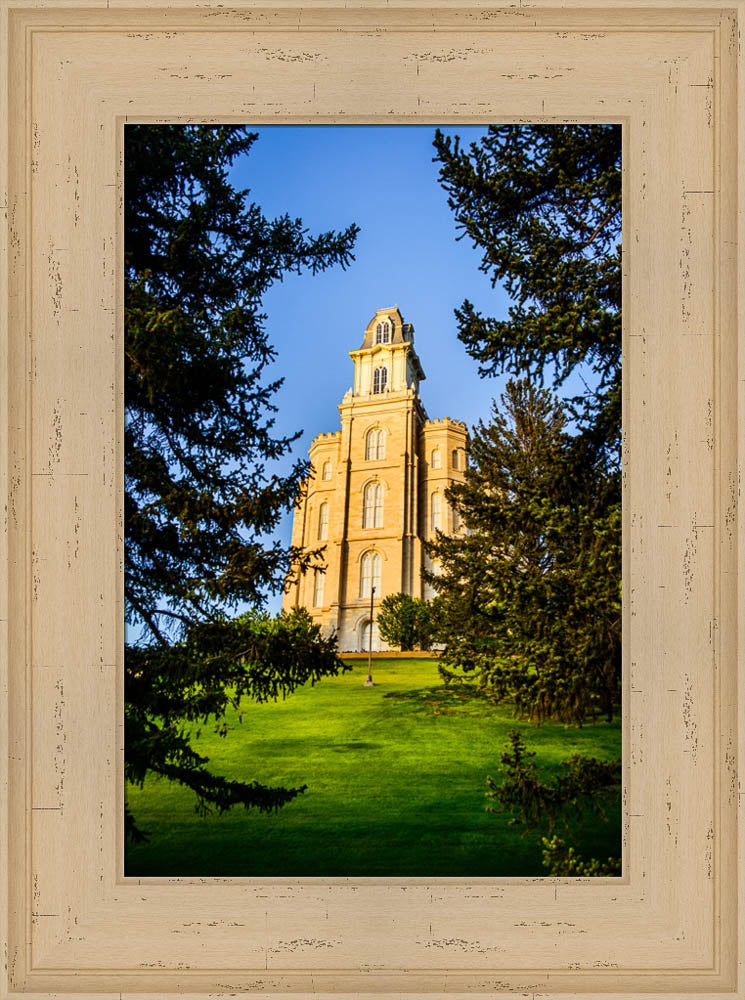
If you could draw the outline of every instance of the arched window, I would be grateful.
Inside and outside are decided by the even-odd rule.
[[[378,323],[376,327],[376,334],[375,343],[378,344],[382,342],[382,324]]]
[[[366,437],[366,445],[365,456],[367,461],[376,460],[381,460],[385,458],[385,433],[383,429],[379,428],[373,428],[368,433]]]
[[[360,632],[360,649],[365,652],[370,651],[379,651],[379,636],[377,623],[366,620],[362,625]]]
[[[373,393],[376,394],[384,392],[387,382],[388,375],[387,374],[387,367],[382,366],[375,369],[373,377]]]
[[[452,454],[452,469],[459,469],[459,456],[458,449],[453,449]]]
[[[322,474],[322,478],[326,481],[331,480],[332,476],[332,467],[331,462],[327,460],[323,465]]]
[[[327,540],[328,536],[328,502],[324,502],[319,506],[318,525],[318,540]]]
[[[441,498],[440,493],[436,492],[431,495],[431,528],[432,532],[442,528],[442,517]]]
[[[369,483],[365,488],[363,498],[363,528],[380,528],[383,524],[383,486],[379,483]]]
[[[323,606],[325,574],[323,570],[316,569],[314,577],[313,606],[318,607]]]
[[[373,586],[375,589],[375,594],[380,598],[381,560],[380,555],[376,552],[368,552],[363,555],[361,562],[360,575],[360,598],[370,598]]]
[[[432,452],[431,459],[431,467],[434,469],[441,469],[441,453],[439,448],[435,448]]]

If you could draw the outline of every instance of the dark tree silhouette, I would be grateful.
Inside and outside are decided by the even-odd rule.
[[[260,609],[268,594],[282,586],[288,567],[301,556],[270,538],[282,513],[291,508],[309,468],[299,460],[285,476],[272,471],[272,462],[287,454],[295,438],[275,434],[273,400],[282,380],[267,381],[264,369],[275,357],[261,307],[263,295],[288,272],[316,272],[350,262],[358,227],[311,236],[299,220],[284,216],[270,221],[228,177],[236,158],[247,155],[258,136],[242,126],[133,126],[125,128],[125,604],[131,639],[127,646],[125,684],[126,778],[142,783],[148,774],[163,775],[194,790],[200,810],[228,808],[236,803],[272,810],[292,798],[300,789],[268,789],[259,782],[232,782],[210,772],[192,744],[197,727],[209,719],[224,732],[226,709],[247,695],[259,699],[283,696],[300,684],[343,670],[334,647],[303,613],[272,620],[258,613],[229,618],[241,604]],[[136,825],[128,812],[128,833],[137,836]]]

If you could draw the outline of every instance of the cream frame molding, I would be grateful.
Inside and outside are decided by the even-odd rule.
[[[742,791],[738,783],[743,747],[739,581],[745,571],[738,498],[743,448],[742,269],[743,77],[740,40],[745,4],[669,2],[516,3],[504,8],[462,0],[444,4],[397,0],[382,7],[326,0],[305,8],[289,0],[156,6],[142,0],[97,5],[80,0],[5,1],[0,7],[8,154],[0,163],[0,199],[7,212],[0,282],[4,392],[0,472],[9,490],[2,580],[2,830],[0,870],[7,879],[0,929],[7,942],[1,996],[115,998],[250,992],[311,997],[366,993],[428,997],[473,993],[507,996],[745,997]],[[121,876],[121,295],[120,159],[123,121],[134,120],[441,122],[572,119],[622,121],[625,129],[624,537],[625,803],[624,876],[619,879],[124,880]]]

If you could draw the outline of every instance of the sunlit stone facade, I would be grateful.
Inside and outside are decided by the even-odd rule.
[[[325,569],[294,577],[284,599],[284,609],[303,605],[327,631],[336,630],[342,651],[366,649],[369,640],[371,591],[374,586],[373,622],[383,597],[401,591],[417,597],[432,597],[421,577],[425,557],[422,544],[438,527],[446,533],[458,529],[443,492],[452,481],[463,478],[466,462],[467,433],[465,423],[452,419],[429,420],[419,397],[419,384],[425,377],[414,344],[414,330],[397,308],[379,309],[366,328],[360,349],[349,352],[354,364],[354,383],[340,402],[341,430],[316,436],[308,450],[314,473],[293,521],[292,545],[308,550],[324,548]],[[373,624],[373,648],[386,648]]]

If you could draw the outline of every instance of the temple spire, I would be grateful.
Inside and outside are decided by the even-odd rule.
[[[372,396],[409,390],[418,393],[419,383],[426,378],[414,346],[414,329],[412,324],[406,323],[397,306],[377,310],[365,329],[362,345],[358,350],[349,352],[355,366],[353,396]]]

